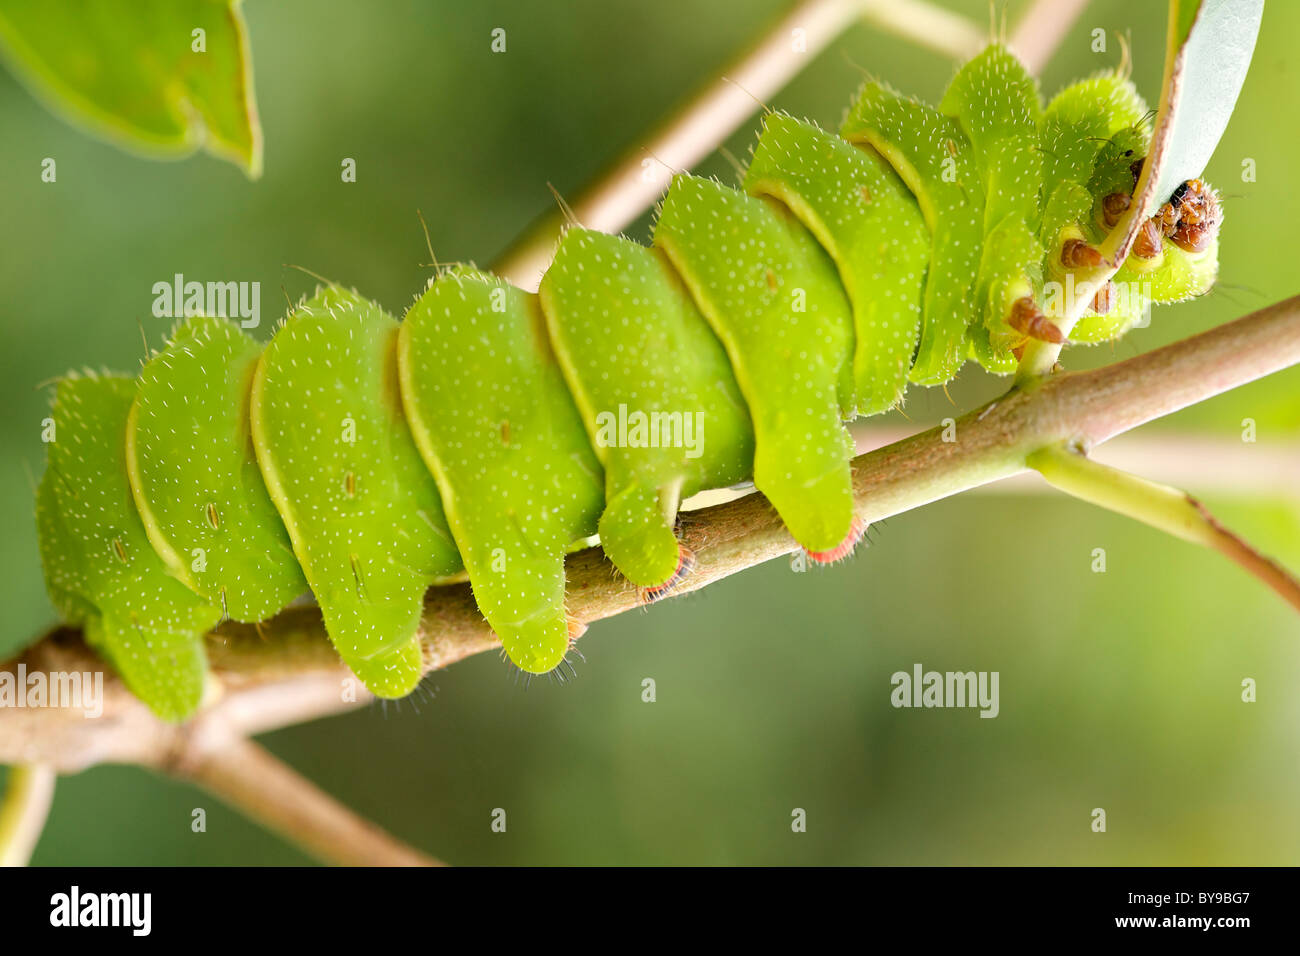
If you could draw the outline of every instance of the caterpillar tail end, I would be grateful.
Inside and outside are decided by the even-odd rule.
[[[869,527],[869,523],[856,515],[852,520],[849,533],[841,543],[833,549],[825,551],[806,551],[807,557],[818,564],[832,564],[847,558],[853,553]]]
[[[642,587],[638,589],[639,602],[643,607],[666,598],[675,593],[694,570],[695,564],[695,556],[690,550],[679,544],[677,565],[671,576],[662,584],[650,587]]]

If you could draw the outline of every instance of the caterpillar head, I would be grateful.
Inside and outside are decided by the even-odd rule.
[[[1210,248],[1217,236],[1218,228],[1222,220],[1222,210],[1217,192],[1200,178],[1181,183],[1144,226],[1135,249],[1141,258],[1150,259],[1157,255],[1163,239],[1169,239],[1186,253],[1201,253]],[[1145,162],[1145,156],[1117,136],[1117,147],[1123,146],[1125,159],[1131,152],[1136,154],[1129,167],[1131,183],[1125,183],[1124,188],[1112,189],[1114,182],[1093,180],[1101,194],[1099,216],[1105,229],[1111,229],[1130,205]]]
[[[1185,181],[1176,188],[1169,201],[1162,206],[1154,218],[1159,225],[1163,234],[1186,252],[1204,252],[1216,237],[1222,214],[1217,194],[1201,179]]]
[[[1152,275],[1155,287],[1155,302],[1179,301],[1204,294],[1209,291],[1217,277],[1218,261],[1218,233],[1222,220],[1222,208],[1217,193],[1201,179],[1193,179],[1180,184],[1171,195],[1142,226],[1132,248],[1128,262],[1137,273]]]
[[[1142,223],[1123,271],[1151,282],[1151,299],[1157,303],[1180,301],[1207,293],[1218,276],[1217,237],[1223,216],[1219,197],[1205,181],[1196,178],[1180,184],[1150,218]],[[1149,136],[1141,124],[1121,131],[1098,152],[1098,159],[1090,187],[1096,199],[1095,221],[1101,235],[1115,227],[1133,203],[1133,194],[1142,175]]]

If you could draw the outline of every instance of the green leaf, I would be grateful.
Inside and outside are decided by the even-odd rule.
[[[261,132],[256,113],[247,35],[238,0],[0,0],[0,52],[15,74],[52,110],[75,124],[123,148],[160,158],[180,158],[202,148],[242,167],[252,179],[261,172]]]
[[[1112,233],[1104,249],[1108,261],[1119,262],[1126,256],[1142,222],[1151,216],[1182,182],[1199,177],[1228,125],[1252,58],[1263,12],[1264,0],[1171,0],[1168,42],[1160,105],[1152,145],[1137,190],[1137,199],[1126,218]]]

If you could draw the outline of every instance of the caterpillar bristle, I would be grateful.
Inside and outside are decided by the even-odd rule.
[[[557,684],[562,686],[577,678],[578,674],[576,669],[566,656],[556,666],[546,673],[547,678],[554,684]]]
[[[505,660],[507,674],[512,686],[518,689],[521,683],[525,692],[530,688],[533,677],[536,675],[519,667],[512,661],[507,658]]]

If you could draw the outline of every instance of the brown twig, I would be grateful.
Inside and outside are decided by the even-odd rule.
[[[804,0],[747,50],[723,68],[716,77],[587,186],[570,204],[574,218],[589,228],[617,234],[659,199],[673,172],[692,168],[757,111],[760,102],[773,95],[851,25],[861,19],[918,45],[935,49],[959,61],[977,52],[988,36],[968,19],[923,0],[872,2],[868,0]],[[535,289],[553,254],[554,245],[565,219],[557,210],[524,234],[492,264],[495,272],[523,288]],[[1046,62],[1059,43],[1084,0],[1037,0],[1015,33],[1015,43],[1023,47],[1034,69]],[[795,29],[802,31],[799,47],[791,41]]]
[[[1228,558],[1269,587],[1300,612],[1300,580],[1275,560],[1259,552],[1235,533],[1223,526],[1201,501],[1189,495],[1185,497],[1191,508],[1195,510],[1208,530],[1208,545]]]
[[[1031,454],[1026,462],[1054,486],[1078,498],[1138,520],[1169,534],[1220,552],[1267,586],[1300,612],[1300,581],[1275,561],[1263,555],[1221,524],[1201,502],[1180,489],[1148,480],[1092,460],[1070,442],[1047,446]]]
[[[1088,4],[1090,0],[1037,0],[1018,22],[1009,44],[1032,74],[1037,74],[1045,67],[1071,28]]]
[[[178,777],[200,785],[249,817],[275,830],[324,861],[348,866],[436,866],[442,863],[408,847],[372,823],[362,819],[258,745],[239,736],[231,736],[218,744],[195,748],[181,755],[180,761],[166,769]]]

